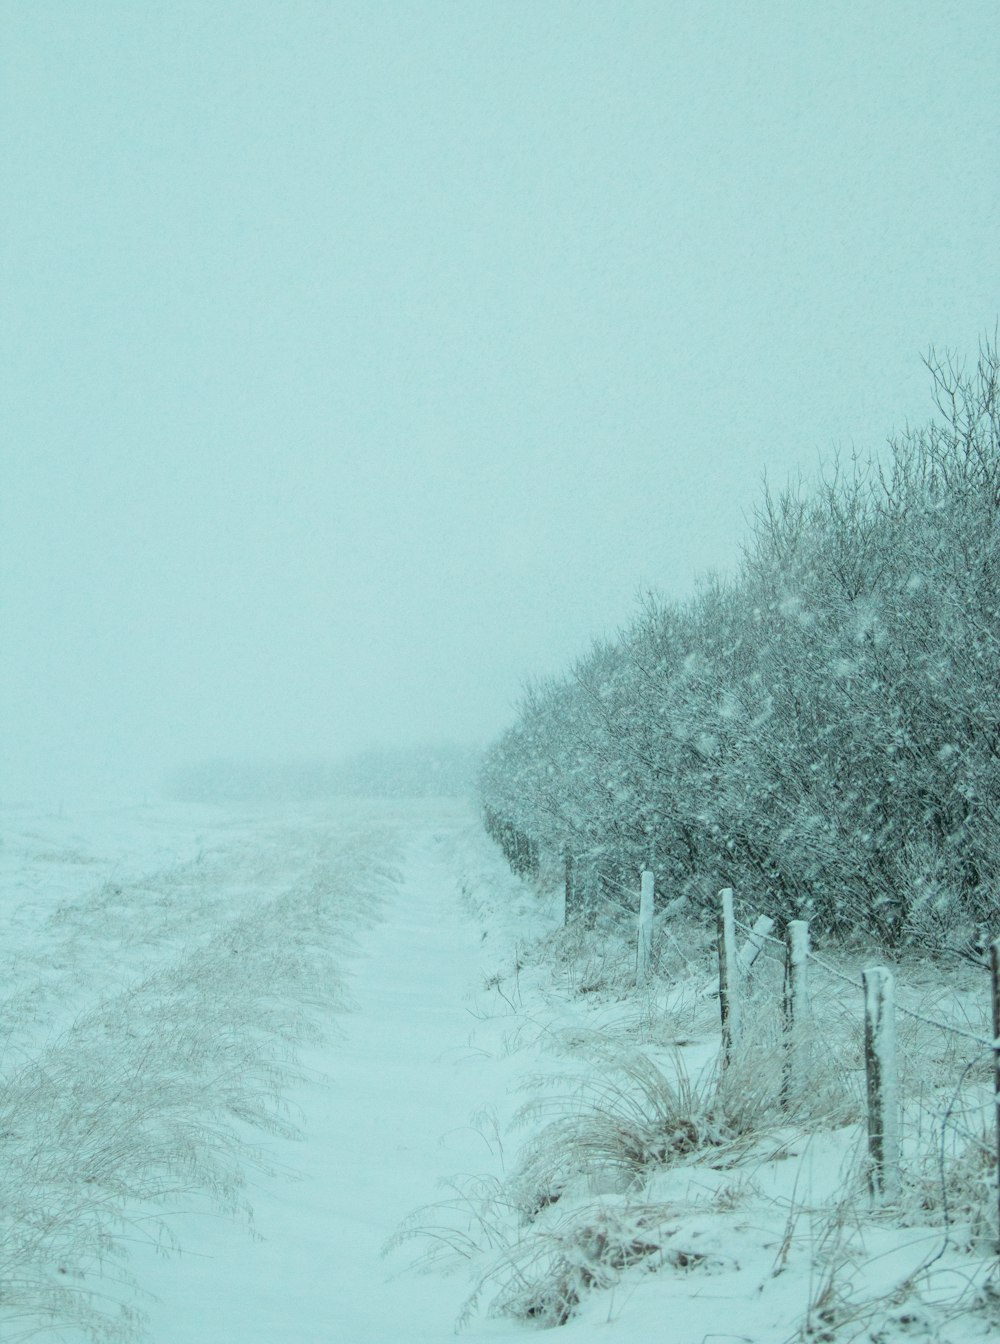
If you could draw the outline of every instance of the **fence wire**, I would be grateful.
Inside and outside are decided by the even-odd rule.
[[[911,1009],[900,1003],[897,996],[895,1003],[896,1011],[924,1024],[972,1042],[984,1049],[991,1051],[1000,1050],[1000,1040],[991,1040],[960,1027],[930,1018]],[[831,965],[810,950],[808,954],[809,960],[827,973],[859,990],[864,990],[863,982]],[[737,919],[735,924],[742,932],[780,948],[784,960],[785,942],[768,934],[763,934]],[[898,988],[909,989],[905,984],[898,984]]]

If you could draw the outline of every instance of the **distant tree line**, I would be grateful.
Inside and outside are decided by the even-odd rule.
[[[488,752],[479,780],[488,827],[518,872],[570,856],[576,894],[586,907],[635,901],[640,869],[654,870],[661,900],[707,910],[722,885],[781,920],[803,917],[827,932],[875,934],[885,945],[972,946],[985,926],[1000,934],[1000,364],[995,341],[984,345],[974,370],[930,356],[937,415],[927,426],[892,439],[879,461],[834,462],[815,486],[762,492],[735,577],[709,580],[684,604],[647,597],[630,628],[616,641],[599,643],[565,675],[526,689],[516,722]]]
[[[480,748],[444,742],[394,748],[369,748],[338,760],[276,761],[221,759],[204,761],[174,770],[167,782],[167,791],[174,797],[191,801],[257,803],[307,801],[338,797],[409,798],[436,796],[471,797],[475,791],[476,770],[482,755]]]

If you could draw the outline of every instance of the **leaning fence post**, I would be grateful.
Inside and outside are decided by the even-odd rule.
[[[990,943],[990,958],[992,1001],[992,1017],[994,1076],[998,1199],[998,1235],[997,1248],[1000,1253],[1000,937]]]
[[[641,875],[637,944],[637,980],[641,982],[647,979],[650,971],[652,951],[654,896],[655,887],[654,874],[648,870],[644,870]]]
[[[893,977],[886,968],[874,967],[863,971],[865,1006],[865,1053],[868,1107],[869,1189],[874,1200],[880,1201],[895,1194],[898,1181],[899,1141]]]
[[[745,942],[738,955],[738,967],[741,975],[747,975],[750,971],[763,949],[766,940],[774,926],[774,920],[766,915],[762,915],[757,918]]]
[[[785,1058],[782,1094],[783,1104],[787,1105],[803,1090],[808,1074],[810,1049],[809,1034],[808,962],[809,952],[809,921],[793,920],[787,924],[784,989],[784,1016]]]
[[[718,919],[719,984],[722,1036],[722,1064],[724,1069],[731,1063],[733,1052],[740,1034],[739,971],[736,949],[733,889],[727,888],[720,892],[721,908]]]

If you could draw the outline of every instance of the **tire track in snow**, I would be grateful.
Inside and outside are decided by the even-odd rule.
[[[365,933],[349,982],[352,1011],[342,1021],[343,1037],[330,1047],[307,1053],[307,1064],[329,1080],[304,1087],[294,1098],[305,1114],[305,1143],[275,1146],[275,1156],[297,1168],[301,1180],[267,1180],[256,1194],[257,1226],[264,1239],[253,1245],[220,1226],[178,1230],[181,1242],[195,1252],[163,1266],[153,1285],[162,1300],[152,1311],[151,1338],[158,1344],[186,1344],[193,1339],[211,1339],[218,1344],[329,1344],[333,1340],[378,1344],[399,1340],[439,1344],[451,1336],[465,1293],[462,1282],[438,1274],[420,1275],[387,1263],[380,1254],[385,1242],[414,1209],[440,1197],[437,1180],[461,1169],[480,1170],[490,1159],[483,1137],[468,1120],[479,1099],[497,1087],[497,1062],[470,1046],[469,992],[482,983],[482,932],[460,902],[455,875],[446,858],[448,833],[424,830],[411,838],[400,883],[379,924]],[[494,1338],[524,1339],[524,1331],[490,1322],[477,1326]]]

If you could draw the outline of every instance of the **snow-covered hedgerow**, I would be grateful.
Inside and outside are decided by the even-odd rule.
[[[623,638],[597,646],[566,675],[528,688],[516,724],[493,746],[481,775],[481,796],[492,830],[519,871],[572,857],[571,896],[586,911],[607,900],[635,904],[639,870],[654,869],[661,900],[682,900],[697,910],[723,885],[763,900],[778,919],[810,918],[815,932],[869,932],[889,947],[907,943],[965,951],[1000,917],[1000,727],[995,694],[1000,681],[1000,353],[988,343],[972,371],[930,358],[938,418],[895,439],[879,458],[832,465],[818,485],[765,493],[755,512],[740,571],[728,581],[708,580],[693,601],[677,604],[650,597]]]

